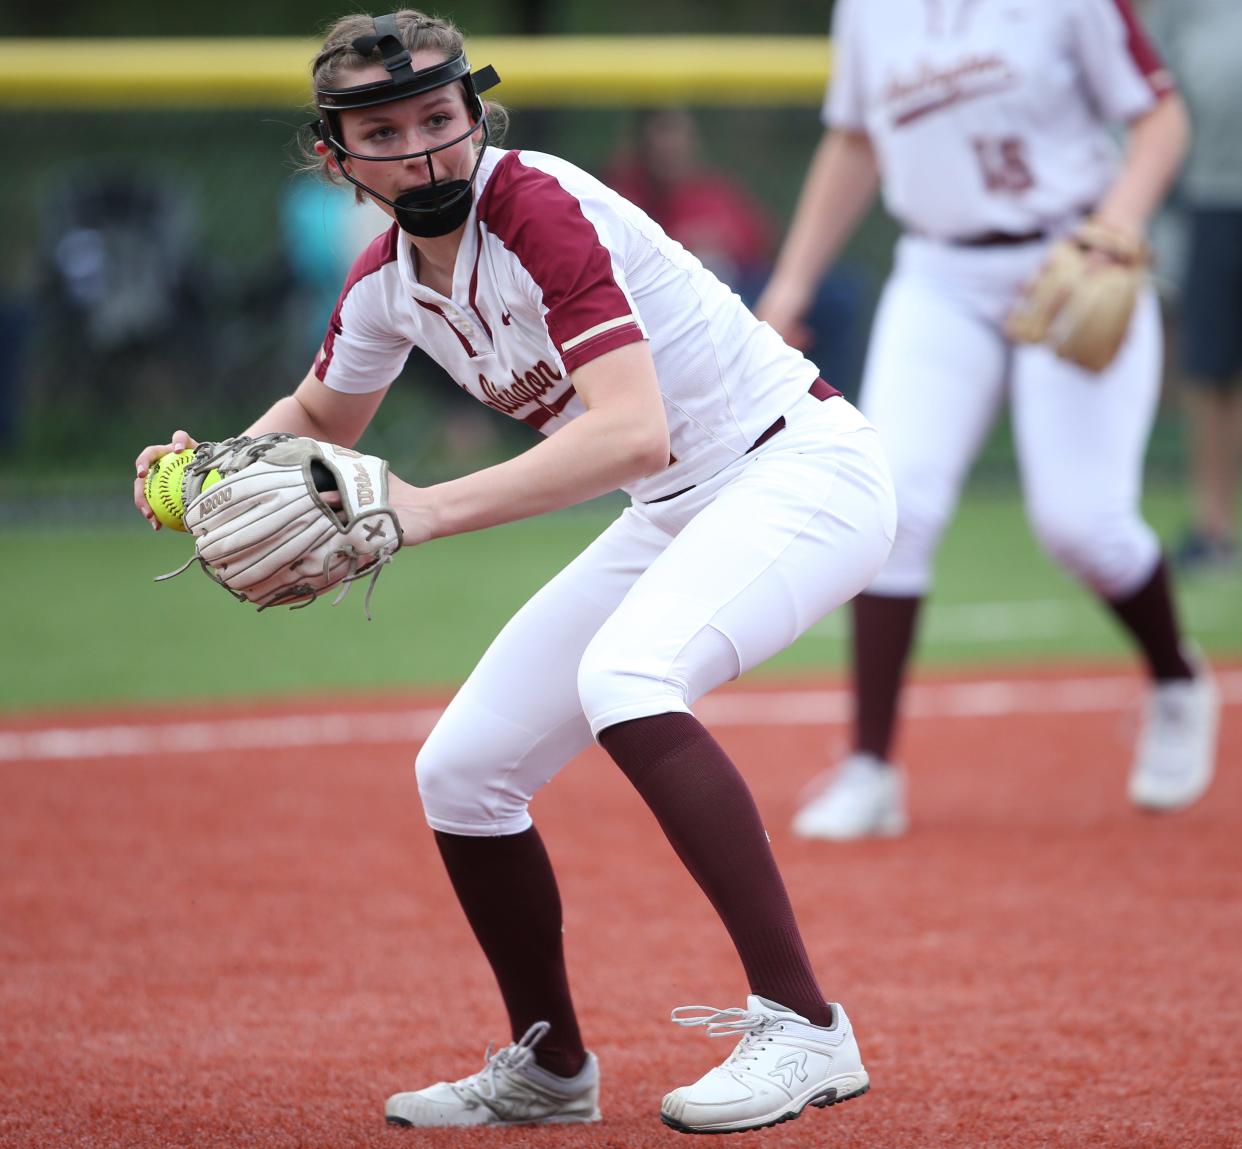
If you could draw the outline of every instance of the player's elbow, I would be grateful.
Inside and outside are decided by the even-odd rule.
[[[623,467],[633,480],[657,473],[669,465],[671,457],[670,439],[667,424],[661,411],[659,419],[649,418],[633,423],[626,431],[617,445]]]
[[[1189,151],[1192,131],[1188,112],[1184,100],[1175,92],[1171,92],[1160,99],[1156,105],[1132,125],[1134,145],[1163,160],[1164,165],[1171,173],[1179,169]]]
[[[1170,121],[1170,146],[1177,159],[1179,168],[1189,152],[1192,139],[1191,119],[1184,101],[1179,95],[1174,94],[1165,101],[1169,106],[1168,114]]]

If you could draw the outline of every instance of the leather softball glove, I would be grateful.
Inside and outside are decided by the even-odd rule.
[[[277,605],[305,606],[331,587],[342,587],[333,604],[341,601],[356,578],[372,576],[363,605],[369,619],[369,601],[378,575],[400,547],[403,536],[395,513],[388,503],[388,462],[342,447],[286,433],[274,433],[251,438],[241,437],[200,445],[187,469],[185,525],[195,538],[195,554],[182,568],[160,578],[174,577],[197,561],[205,572],[239,600],[255,604],[261,610]],[[220,477],[205,486],[212,470]]]
[[[1112,362],[1126,334],[1150,258],[1144,240],[1094,220],[1087,220],[1075,232],[1054,244],[1043,265],[1005,321],[1006,335],[1016,342],[1046,345],[1062,358],[1096,373]]]

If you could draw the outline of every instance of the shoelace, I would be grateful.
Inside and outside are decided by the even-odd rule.
[[[741,1007],[722,1009],[716,1007],[700,1005],[675,1007],[670,1017],[674,1023],[687,1028],[701,1026],[706,1027],[708,1037],[726,1037],[742,1035],[742,1040],[719,1068],[723,1068],[732,1063],[752,1059],[758,1055],[761,1036],[778,1023],[779,1019],[766,1014],[751,1012]]]
[[[1149,698],[1143,720],[1148,731],[1160,735],[1177,735],[1193,721],[1196,700],[1193,696],[1194,679],[1184,683],[1180,681],[1157,687]]]
[[[852,758],[842,763],[840,767],[813,777],[803,787],[799,795],[799,803],[804,804],[824,798],[831,794],[840,802],[842,794],[850,798],[857,792],[870,794],[875,781],[875,767]]]
[[[1188,765],[1184,755],[1178,753],[1184,743],[1193,719],[1190,700],[1180,694],[1157,693],[1151,701],[1145,720],[1144,740],[1151,753],[1143,768],[1148,774],[1166,777],[1179,777],[1186,772]]]
[[[838,775],[838,783],[842,788],[857,789],[870,789],[877,777],[877,767],[862,759],[850,759],[843,766]]]
[[[518,1042],[502,1048],[493,1053],[490,1044],[485,1054],[485,1066],[478,1072],[451,1084],[451,1088],[470,1104],[494,1102],[498,1099],[500,1080],[503,1073],[521,1069],[532,1061],[534,1056],[533,1049],[551,1029],[550,1022],[540,1021],[533,1024]]]

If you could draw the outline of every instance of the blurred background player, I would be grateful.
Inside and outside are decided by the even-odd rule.
[[[707,159],[702,131],[692,112],[682,107],[647,108],[637,113],[601,176],[608,185],[650,215],[670,237],[680,243],[751,306],[770,277],[779,230],[768,208],[732,173]],[[798,345],[814,358],[823,375],[847,395],[856,396],[864,350],[864,319],[875,294],[857,268],[840,263],[817,284],[804,317],[806,326]]]
[[[700,134],[692,114],[682,107],[646,109],[636,115],[632,133],[602,175],[606,184],[644,210],[671,237],[696,256],[706,267],[745,298],[751,298],[769,274],[777,237],[776,228],[763,206],[743,186],[703,160]]]
[[[1237,490],[1242,469],[1242,132],[1238,129],[1242,106],[1242,5],[1233,0],[1149,0],[1143,11],[1186,100],[1194,129],[1191,151],[1177,188],[1175,209],[1183,213],[1187,234],[1179,280],[1181,288],[1178,324],[1181,395],[1188,421],[1193,525],[1175,553],[1175,564],[1187,571],[1230,569],[1237,565]]]
[[[833,13],[833,78],[824,107],[825,133],[815,155],[775,271],[755,310],[781,333],[795,332],[813,287],[881,189],[886,207],[904,229],[872,331],[860,402],[889,451],[898,497],[899,533],[886,568],[853,605],[856,712],[853,754],[819,781],[793,823],[796,833],[830,840],[902,833],[907,825],[904,779],[892,753],[899,695],[921,603],[931,584],[933,558],[965,478],[1003,402],[1008,399],[1027,516],[1043,548],[1106,603],[1146,661],[1152,687],[1129,782],[1130,799],[1145,808],[1178,809],[1203,794],[1213,769],[1218,702],[1208,668],[1183,644],[1159,541],[1139,512],[1144,452],[1159,394],[1162,350],[1157,300],[1149,287],[1143,292],[1118,356],[1098,375],[1070,365],[1045,347],[1012,344],[1004,333],[1005,320],[1055,241],[1089,217],[1122,236],[1139,237],[1179,168],[1188,141],[1184,107],[1126,0],[1013,0],[1005,4],[958,0],[840,0]],[[1128,128],[1121,158],[1110,132],[1120,124]]]
[[[869,1083],[847,1015],[822,994],[748,784],[690,708],[701,695],[777,652],[867,584],[886,559],[896,525],[893,493],[876,431],[817,372],[642,212],[577,167],[548,154],[491,148],[482,93],[499,80],[490,67],[471,74],[456,27],[406,9],[380,18],[352,15],[333,25],[311,69],[321,121],[315,149],[326,175],[347,179],[395,221],[353,264],[314,364],[294,393],[277,401],[245,434],[285,431],[352,446],[369,426],[412,348],[420,347],[474,398],[544,436],[520,455],[443,483],[418,488],[390,475],[388,495],[409,546],[560,509],[621,488],[632,500],[617,520],[522,607],[497,636],[423,744],[416,763],[420,797],[456,895],[498,982],[514,1038],[477,1073],[390,1096],[386,1119],[405,1127],[587,1122],[599,1119],[599,1067],[583,1042],[566,972],[559,888],[528,803],[569,761],[597,740],[637,790],[729,933],[749,983],[745,1007],[676,1010],[674,1020],[739,1040],[723,1064],[663,1098],[662,1121],[683,1132],[728,1132],[768,1125],[867,1092]],[[189,439],[178,431],[169,444],[147,447],[136,460],[135,504],[149,518],[141,480],[152,460]]]

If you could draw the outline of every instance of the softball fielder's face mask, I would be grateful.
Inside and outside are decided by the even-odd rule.
[[[464,53],[428,68],[414,70],[410,54],[400,41],[394,14],[374,19],[375,34],[357,38],[351,46],[366,59],[378,48],[389,76],[382,80],[346,88],[316,90],[316,104],[321,117],[315,126],[319,136],[341,162],[346,158],[400,162],[421,158],[427,165],[429,184],[389,199],[354,178],[340,162],[341,171],[347,180],[369,195],[393,208],[400,228],[413,236],[431,238],[450,234],[466,221],[472,202],[472,185],[484,154],[481,147],[468,179],[437,180],[431,157],[462,142],[482,127],[484,148],[490,139],[480,94],[500,83],[494,68],[487,66],[472,74]],[[339,114],[340,109],[368,108],[420,95],[459,81],[464,88],[470,124],[466,131],[421,152],[397,154],[371,154],[346,147]]]

